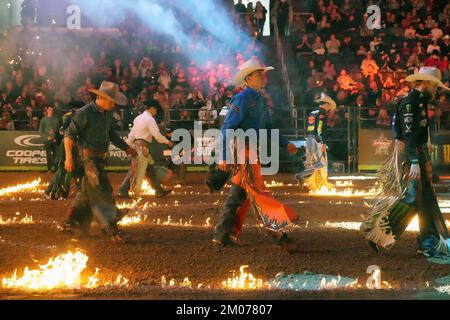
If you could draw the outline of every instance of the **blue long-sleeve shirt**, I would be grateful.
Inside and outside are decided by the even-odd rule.
[[[221,129],[222,148],[222,160],[226,160],[227,140],[227,129],[242,129],[245,131],[253,128],[258,133],[260,129],[268,129],[268,135],[270,138],[272,127],[269,110],[262,95],[249,87],[248,87],[233,97],[230,102],[229,109]],[[290,143],[286,138],[280,136],[279,145],[285,147]]]

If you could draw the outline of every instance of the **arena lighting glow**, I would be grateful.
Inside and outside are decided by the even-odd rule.
[[[114,0],[71,0],[72,3],[79,6],[83,15],[87,16],[99,26],[106,25],[119,25],[124,19],[126,12],[131,12],[136,15],[139,20],[154,32],[163,35],[170,36],[181,47],[188,48],[193,45],[195,40],[195,45],[200,50],[185,50],[184,53],[189,60],[199,63],[223,61],[223,47],[229,48],[235,52],[244,52],[252,42],[252,38],[238,29],[228,11],[214,0],[205,0],[199,1],[195,0],[171,1],[170,5],[182,12],[214,37],[216,41],[221,41],[217,47],[201,39],[192,39],[190,33],[185,31],[174,10],[168,6],[166,0],[136,0],[132,1]]]
[[[17,274],[17,270],[8,278],[3,277],[2,282],[2,287],[12,289],[31,291],[45,291],[57,289],[90,289],[97,288],[101,286],[112,286],[117,287],[128,286],[129,280],[120,275],[113,281],[102,282],[99,277],[99,270],[101,269],[96,268],[96,272],[90,276],[83,276],[87,266],[88,256],[78,249],[74,252],[70,251],[66,253],[50,259],[45,265],[39,265],[39,269],[30,270],[29,267],[25,267],[23,274],[20,278]]]

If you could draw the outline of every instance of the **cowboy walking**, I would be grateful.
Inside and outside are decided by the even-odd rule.
[[[166,177],[170,171],[166,169],[164,174],[159,174],[158,169],[163,167],[155,167],[155,162],[152,156],[152,150],[151,145],[154,138],[158,142],[172,147],[173,143],[161,134],[155,117],[159,114],[163,114],[163,110],[158,101],[154,100],[143,101],[146,110],[134,120],[133,127],[130,132],[128,138],[128,144],[137,146],[138,154],[127,175],[120,186],[119,197],[124,198],[129,198],[129,193],[130,187],[135,198],[139,197],[144,177],[147,171],[152,188],[156,191],[156,197],[163,197],[171,193],[171,190],[164,189],[161,185],[161,180]]]
[[[307,119],[308,123],[307,128],[308,135],[306,141],[306,153],[305,170],[296,175],[297,180],[305,180],[304,183],[307,188],[311,191],[317,191],[324,187],[332,189],[333,185],[328,182],[328,174],[327,169],[328,163],[327,152],[327,147],[323,140],[324,135],[327,127],[327,113],[332,110],[336,110],[336,104],[334,100],[326,94],[322,94],[320,98],[314,102],[320,104],[319,108],[310,113]]]
[[[380,248],[390,249],[400,237],[416,213],[418,212],[420,232],[417,240],[418,246],[417,253],[429,257],[435,257],[443,255],[449,255],[450,249],[449,234],[442,213],[439,208],[432,182],[431,147],[427,104],[434,99],[438,87],[448,90],[441,80],[441,74],[438,68],[430,67],[421,67],[418,73],[408,76],[405,81],[412,82],[413,90],[398,103],[393,120],[393,134],[395,141],[394,151],[379,172],[382,191],[368,218],[363,224],[361,228],[370,247],[378,252]]]
[[[105,168],[108,156],[108,151],[110,142],[131,156],[136,156],[137,152],[120,138],[114,127],[114,120],[111,111],[115,105],[127,105],[127,97],[120,92],[117,84],[109,82],[103,82],[98,90],[92,89],[88,90],[98,96],[96,100],[80,109],[73,118],[65,133],[64,143],[66,156],[65,165],[66,172],[73,172],[75,165],[72,150],[76,141],[85,170],[81,188],[69,210],[69,217],[62,230],[66,232],[72,232],[74,228],[80,227],[82,232],[87,232],[94,217],[97,221],[103,232],[110,235],[114,241],[121,242],[125,239],[123,233],[118,227],[119,213],[112,192],[112,187],[106,174]]]
[[[227,172],[227,165],[234,164],[237,171],[232,180],[232,187],[222,209],[216,225],[213,242],[220,246],[235,245],[238,241],[238,236],[247,211],[251,203],[265,226],[265,230],[273,239],[275,244],[287,248],[292,246],[292,241],[281,229],[297,218],[293,209],[285,207],[270,196],[266,189],[261,173],[261,168],[259,161],[255,164],[248,164],[248,158],[258,153],[258,150],[253,150],[250,145],[245,147],[245,164],[238,165],[232,160],[226,158],[226,151],[229,141],[228,136],[231,130],[240,129],[247,130],[272,129],[268,108],[260,92],[267,84],[266,72],[274,69],[271,67],[265,67],[258,60],[250,59],[242,65],[234,80],[235,86],[246,85],[244,90],[233,97],[221,131],[221,137],[223,145],[222,159],[218,168]],[[280,146],[288,148],[289,152],[293,154],[297,152],[296,147],[284,138],[280,138]],[[275,216],[283,210],[287,211],[287,215],[282,217]],[[263,207],[268,203],[272,205]]]

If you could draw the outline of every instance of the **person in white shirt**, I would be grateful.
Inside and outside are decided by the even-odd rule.
[[[123,181],[120,187],[118,196],[122,198],[130,198],[128,192],[131,190],[135,198],[139,196],[142,184],[147,171],[151,186],[156,192],[156,197],[161,197],[165,196],[171,192],[171,190],[165,190],[161,185],[161,178],[157,178],[158,172],[154,169],[155,162],[150,151],[153,138],[158,142],[162,144],[167,144],[170,148],[174,144],[161,134],[155,117],[163,112],[161,107],[158,101],[152,99],[144,102],[146,110],[134,120],[132,128],[128,136],[128,144],[135,146],[138,151],[138,156],[134,159],[130,169],[127,175]]]

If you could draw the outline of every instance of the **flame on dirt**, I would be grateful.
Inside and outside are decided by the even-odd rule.
[[[171,279],[170,281],[167,281],[165,276],[163,275],[160,282],[161,286],[161,287],[165,288],[166,287],[175,287],[192,288],[192,283],[189,279],[188,277],[184,278],[182,282],[177,283],[175,279]],[[203,285],[201,284],[197,287],[199,288]]]
[[[330,189],[329,190],[326,186],[322,186],[321,190],[315,191],[310,191],[309,193],[310,195],[321,196],[331,196],[352,197],[359,197],[374,196],[378,193],[376,189],[374,188],[371,189],[367,191],[359,190],[354,190],[350,188],[347,188],[343,190],[337,190],[336,188]]]
[[[20,214],[21,213],[17,212],[15,217],[11,219],[11,218],[4,220],[1,215],[0,218],[0,225],[17,224],[33,224],[33,217],[30,215],[26,214],[25,217],[21,218],[20,219]]]
[[[375,180],[378,178],[375,176],[332,176],[327,179],[331,180]]]
[[[283,182],[277,182],[273,180],[274,181],[269,182],[271,183],[264,182],[266,187],[270,188],[275,187],[280,187],[284,186]]]
[[[210,222],[211,218],[209,217],[208,217],[205,222],[204,226],[206,227],[210,227],[211,226]]]
[[[340,282],[341,284],[341,278],[339,274],[337,278],[334,278],[329,281],[326,280],[326,278],[322,278],[320,283],[319,288],[321,290],[327,290],[336,289],[341,287]],[[358,286],[358,279],[355,280],[355,281],[348,283],[343,287],[347,288],[357,288]]]
[[[141,194],[144,195],[155,195],[156,193],[156,191],[151,187],[149,182],[146,180],[144,180],[141,189]]]
[[[118,224],[118,225],[123,226],[127,226],[134,225],[142,223],[146,220],[147,216],[145,215],[137,214],[139,215],[132,216],[128,215],[124,216]]]
[[[22,184],[18,184],[14,186],[10,186],[0,189],[0,196],[7,196],[11,195],[15,193],[25,192],[36,193],[43,193],[42,187],[44,187],[47,185],[41,183],[41,178],[40,178],[33,180],[33,181]]]
[[[129,281],[120,274],[114,282],[107,282],[102,284],[99,278],[99,270],[97,267],[95,273],[88,277],[87,282],[83,284],[83,278],[82,274],[85,270],[87,266],[88,256],[78,250],[74,252],[69,251],[56,257],[52,257],[45,265],[39,265],[39,269],[31,270],[26,266],[22,276],[18,277],[16,269],[13,275],[8,278],[3,277],[1,285],[5,288],[27,290],[33,290],[42,291],[58,289],[80,289],[85,288],[90,289],[108,285],[117,286],[127,286]]]
[[[267,287],[267,284],[261,279],[256,278],[250,273],[245,272],[245,269],[248,268],[248,265],[244,265],[240,267],[240,271],[239,275],[236,275],[235,271],[232,271],[233,274],[232,278],[228,278],[226,281],[222,281],[222,286],[228,289],[262,289]]]
[[[159,218],[157,219],[153,219],[153,223],[157,224],[158,225],[168,226],[185,227],[192,227],[192,220],[187,221],[183,221],[183,219],[181,218],[177,221],[172,220],[171,216],[169,215],[165,221],[161,221],[161,219]]]

